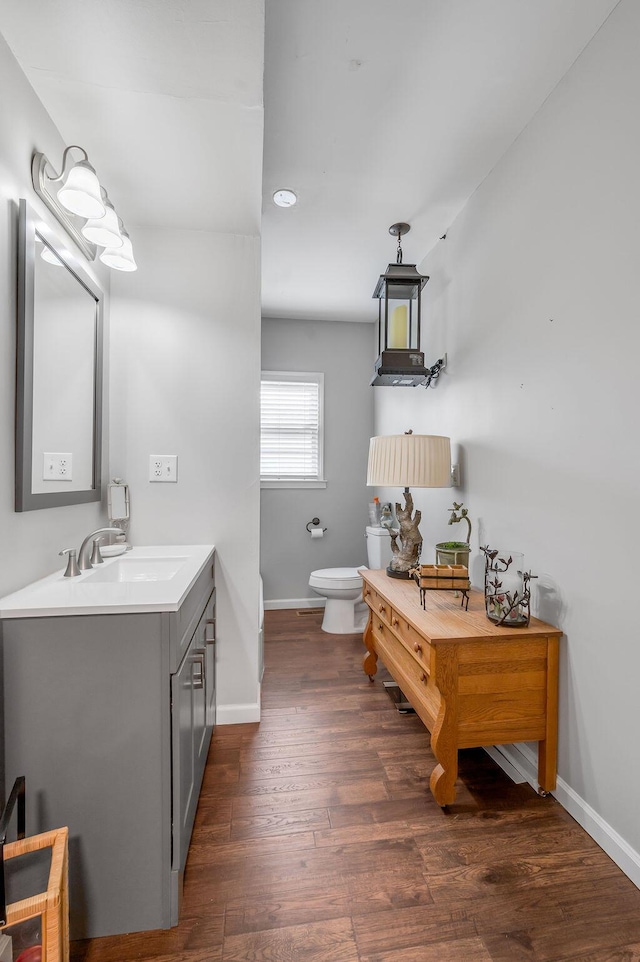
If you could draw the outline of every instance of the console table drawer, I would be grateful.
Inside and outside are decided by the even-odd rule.
[[[363,599],[373,612],[373,618],[378,617],[389,625],[396,616],[388,601],[381,595],[373,589],[365,587],[363,594]]]
[[[427,674],[431,675],[431,662],[432,648],[428,641],[418,632],[403,618],[395,612],[392,624],[395,632],[405,647],[419,663]]]
[[[388,627],[374,617],[372,630],[375,646],[384,663],[400,686],[403,692],[429,730],[433,728],[438,712],[441,700],[439,691],[430,683],[429,673],[420,665]]]

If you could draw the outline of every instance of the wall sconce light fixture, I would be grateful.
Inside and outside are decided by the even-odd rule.
[[[117,270],[132,271],[137,269],[129,236],[108,197],[106,189],[101,185],[84,149],[77,145],[71,145],[63,152],[61,173],[57,173],[46,156],[40,152],[35,152],[32,161],[32,179],[34,190],[80,249],[89,260],[95,260],[97,248],[104,248],[99,259],[108,266]],[[81,151],[81,160],[73,160],[70,151]]]

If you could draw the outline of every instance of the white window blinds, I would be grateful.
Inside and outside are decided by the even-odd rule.
[[[323,375],[315,373],[279,372],[263,372],[261,384],[261,459],[260,472],[262,480],[302,480],[313,481],[322,479],[322,435]]]

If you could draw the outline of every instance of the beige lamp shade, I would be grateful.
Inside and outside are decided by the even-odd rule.
[[[378,436],[370,439],[367,485],[372,486],[413,488],[422,487],[449,487],[451,482],[451,462],[450,439],[443,436],[405,434],[389,436]]]

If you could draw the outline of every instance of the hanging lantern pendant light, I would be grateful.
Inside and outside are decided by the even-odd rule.
[[[421,306],[421,292],[429,278],[419,273],[415,264],[403,264],[401,238],[411,229],[409,224],[400,221],[389,228],[389,233],[398,238],[396,264],[389,264],[386,273],[380,276],[373,295],[379,302],[378,341],[378,353],[372,385],[400,386],[415,386],[423,383],[429,373],[424,365],[424,355],[420,350]]]

